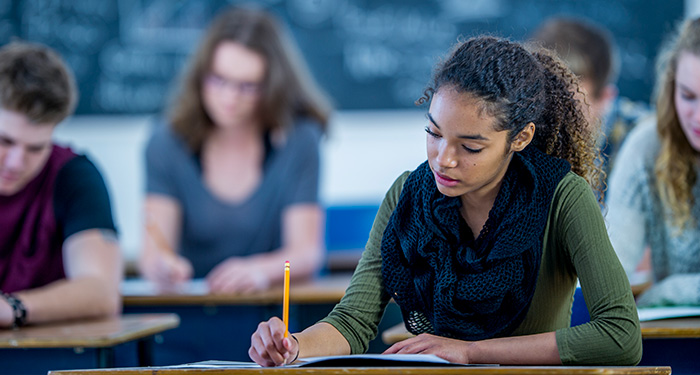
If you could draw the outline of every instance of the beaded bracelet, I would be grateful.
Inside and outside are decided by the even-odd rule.
[[[12,307],[14,320],[13,321],[12,328],[18,328],[26,324],[27,311],[23,303],[18,298],[11,294],[5,293],[1,293],[2,297],[8,302],[8,304]]]

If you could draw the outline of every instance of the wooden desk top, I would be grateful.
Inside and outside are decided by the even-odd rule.
[[[237,294],[178,294],[174,293],[158,295],[123,295],[123,302],[125,306],[162,305],[264,305],[281,304],[283,297],[283,288],[280,284],[278,288],[258,293],[245,295]],[[303,304],[320,304],[329,303],[333,304],[339,302],[350,282],[351,274],[344,274],[323,277],[298,283],[291,282],[290,293],[290,303]]]
[[[642,337],[646,339],[651,338],[700,338],[700,317],[696,317],[692,318],[685,318],[667,319],[642,322],[641,325]]]
[[[397,367],[349,368],[345,367],[331,368],[248,368],[226,369],[191,369],[137,368],[54,371],[49,372],[49,375],[105,375],[109,374],[122,375],[188,375],[192,374],[219,375],[269,375],[286,374],[309,375],[385,375],[397,373],[411,375],[667,375],[671,374],[671,367],[591,367],[535,366],[499,366],[497,367]]]
[[[192,294],[187,293],[165,292],[161,294],[148,293],[143,295],[135,294],[123,294],[123,305],[129,306],[178,305],[272,305],[282,303],[282,286],[273,289],[253,294],[204,294],[200,293]],[[352,275],[350,273],[322,277],[294,284],[294,279],[290,290],[290,303],[297,304],[333,304],[339,302],[348,286]]]
[[[85,347],[92,348],[113,346],[159,333],[166,330],[177,327],[180,323],[179,318],[176,314],[128,314],[119,316],[92,320],[71,321],[41,325],[23,327],[17,330],[0,330],[0,348],[62,348]]]
[[[700,316],[693,318],[682,318],[647,321],[641,323],[641,331],[643,339],[660,338],[700,338]],[[387,346],[414,336],[407,331],[403,323],[400,323],[386,330],[382,334],[382,340]]]

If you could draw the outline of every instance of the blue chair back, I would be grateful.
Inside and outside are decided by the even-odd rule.
[[[375,217],[379,207],[374,205],[347,205],[345,206],[330,206],[326,208],[326,222],[325,237],[326,249],[331,252],[335,250],[363,249],[366,243]]]
[[[572,309],[571,321],[570,326],[575,326],[583,324],[589,322],[590,318],[588,310],[580,287],[577,287],[574,294],[574,298],[573,302]]]

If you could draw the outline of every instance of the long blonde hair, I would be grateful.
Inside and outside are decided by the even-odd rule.
[[[264,128],[270,130],[288,127],[296,116],[305,116],[314,119],[325,129],[331,110],[330,101],[317,85],[311,75],[295,44],[287,35],[274,17],[265,11],[248,7],[233,7],[218,15],[209,28],[198,49],[192,56],[188,66],[181,79],[180,87],[170,106],[168,115],[175,132],[184,138],[191,149],[196,152],[200,150],[204,141],[214,126],[202,104],[202,81],[211,68],[213,54],[219,44],[225,41],[236,42],[262,55],[267,63],[267,70],[258,111],[258,115]]]
[[[679,57],[684,51],[700,57],[700,17],[682,23],[677,33],[666,43],[659,56],[657,64],[657,81],[655,94],[657,110],[657,128],[661,144],[660,151],[655,163],[656,187],[664,205],[671,209],[672,223],[681,230],[694,221],[691,215],[691,209],[695,203],[695,198],[691,192],[697,178],[695,168],[697,164],[697,154],[688,141],[681,127],[676,110],[675,96],[676,74]]]

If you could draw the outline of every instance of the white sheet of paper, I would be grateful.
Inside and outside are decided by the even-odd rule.
[[[374,359],[390,361],[411,362],[439,363],[446,364],[450,363],[450,362],[435,355],[429,354],[354,354],[356,355],[342,356],[325,356],[301,358],[299,360],[300,364],[310,364],[335,359],[343,359],[345,358],[357,360],[364,359]]]
[[[151,296],[177,294],[178,295],[206,295],[209,293],[209,289],[205,279],[193,279],[176,286],[172,289],[161,289],[154,283],[145,279],[128,279],[123,281],[120,286],[120,290],[123,296]]]
[[[287,367],[309,366],[318,363],[321,365],[325,361],[337,359],[347,359],[357,361],[364,359],[375,359],[390,362],[413,362],[434,363],[447,364],[451,363],[435,355],[421,354],[356,354],[358,355],[325,356],[302,358],[296,363]],[[204,361],[179,365],[163,366],[158,368],[251,368],[262,367],[253,362],[224,361],[220,360],[209,360]]]
[[[355,362],[357,366],[366,366],[368,362],[362,360],[370,360],[369,366],[401,366],[401,363],[422,363],[429,367],[432,364],[436,366],[452,364],[450,362],[434,355],[426,354],[357,354],[353,355],[326,356],[302,358],[296,363],[285,367],[325,367],[327,366],[334,367],[338,366],[338,362],[328,363],[335,360]],[[189,368],[193,369],[200,368],[255,368],[262,367],[253,362],[224,361],[218,360],[204,361],[179,365],[152,367],[153,369],[160,368]],[[453,364],[459,366],[499,366],[497,365],[479,365]]]
[[[660,307],[642,308],[638,308],[638,314],[641,322],[664,319],[686,317],[700,316],[700,306],[674,306],[672,307]]]
[[[166,368],[170,369],[177,368],[257,368],[262,367],[256,363],[252,362],[229,361],[217,360],[208,360],[204,361],[179,365],[163,366],[159,366],[156,368]]]

